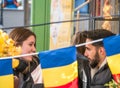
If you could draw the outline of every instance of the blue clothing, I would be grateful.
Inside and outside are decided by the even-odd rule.
[[[17,8],[17,6],[13,4],[10,4],[5,7],[7,8]]]
[[[4,7],[7,8],[17,8],[17,6],[15,5],[13,0],[3,0],[8,4]]]

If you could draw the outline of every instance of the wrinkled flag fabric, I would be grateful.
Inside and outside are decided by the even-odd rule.
[[[14,88],[14,80],[13,76],[12,63],[12,59],[0,59],[0,88]]]
[[[70,47],[64,48],[53,50],[40,52],[39,54],[42,70],[43,77],[44,87],[47,88],[78,88],[78,76],[77,67],[76,52],[76,47],[74,46]]]
[[[113,76],[114,79],[117,83],[119,79],[120,81],[120,35],[116,35],[114,36],[113,36],[103,39],[104,45],[106,51],[107,57],[107,61]]]

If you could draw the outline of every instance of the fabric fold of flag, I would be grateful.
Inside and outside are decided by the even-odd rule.
[[[76,53],[76,47],[74,46],[71,47],[63,48],[60,49],[47,51],[41,52],[39,54],[42,70],[44,84],[45,88],[78,88],[78,75],[77,68]]]
[[[112,73],[113,77],[116,82],[118,82],[118,79],[120,82],[120,35],[115,35],[117,36],[113,36],[103,39],[105,49],[107,54],[107,58],[108,64]]]
[[[0,59],[0,88],[14,88],[14,81],[13,76],[12,63],[12,59]]]

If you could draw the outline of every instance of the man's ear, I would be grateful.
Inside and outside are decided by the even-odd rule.
[[[106,55],[106,51],[105,51],[104,47],[99,47],[99,53],[102,55]]]

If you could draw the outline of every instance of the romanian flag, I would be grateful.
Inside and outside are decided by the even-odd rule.
[[[0,59],[0,88],[14,88],[14,83],[13,76],[12,63],[12,59]]]
[[[39,54],[42,70],[43,78],[43,80],[45,88],[78,88],[78,75],[77,68],[76,53],[76,47],[74,46],[70,47],[54,50],[41,52]]]
[[[117,36],[113,36],[103,39],[105,50],[106,48],[107,58],[108,64],[112,73],[113,77],[116,82],[118,82],[118,77],[120,81],[120,35],[115,35]]]

